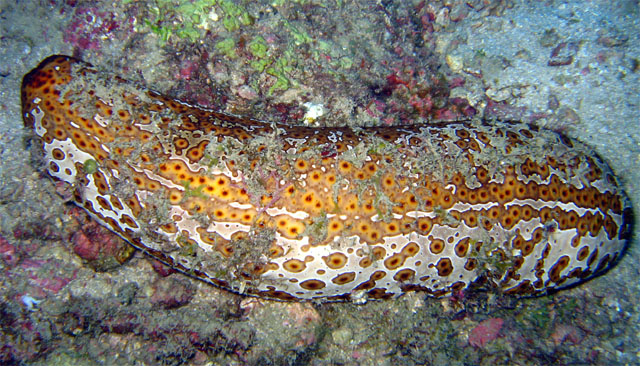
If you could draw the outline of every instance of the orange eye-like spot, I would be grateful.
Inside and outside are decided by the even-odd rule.
[[[283,263],[283,268],[288,271],[290,272],[297,273],[302,272],[306,267],[306,263],[303,261],[296,259],[290,259]]]
[[[363,268],[367,268],[373,263],[371,259],[371,258],[366,257],[359,261],[359,266]]]
[[[107,210],[112,210],[111,206],[108,201],[104,198],[100,196],[97,196],[96,198],[101,207],[102,207]]]
[[[444,249],[445,245],[443,240],[441,239],[433,239],[430,244],[430,251],[434,254],[440,254]]]
[[[562,256],[562,258],[561,256],[551,268],[549,271],[549,278],[554,282],[559,282],[561,279],[561,274],[564,269],[568,266],[570,262],[570,258],[566,255]]]
[[[344,161],[339,164],[339,169],[342,174],[348,173],[351,169],[352,166],[351,163]]]
[[[138,228],[138,226],[136,222],[129,216],[127,215],[122,215],[122,217],[120,221],[126,225],[133,228]]]
[[[525,257],[529,255],[533,251],[534,245],[530,242],[525,242],[522,246],[521,252],[522,250],[522,256]]]
[[[352,282],[355,278],[356,276],[355,272],[348,272],[339,275],[332,279],[332,282],[340,285]]]
[[[455,143],[459,148],[464,150],[465,149],[468,147],[468,143],[464,140],[457,140]]]
[[[295,163],[295,168],[299,171],[303,171],[307,169],[308,165],[307,161],[303,159],[298,159]]]
[[[376,172],[377,170],[377,165],[375,164],[376,163],[370,162],[366,164],[365,169],[369,171],[370,174],[372,174]]]
[[[464,268],[468,271],[473,271],[477,266],[477,260],[474,258],[468,258],[465,264]]]
[[[419,245],[415,242],[409,242],[402,250],[402,254],[403,254],[408,257],[409,257],[413,256],[418,253],[420,249]]]
[[[54,131],[54,135],[59,139],[64,139],[66,135],[66,133],[63,129],[59,128],[55,128]]]
[[[52,152],[52,157],[56,160],[64,160],[66,156],[65,157],[65,153],[61,150],[57,148],[54,148]]]
[[[343,228],[343,224],[339,221],[332,220],[329,224],[328,227],[331,232],[336,232],[342,229]]]
[[[455,131],[455,132],[458,137],[462,139],[466,139],[470,137],[469,131],[463,129],[459,129]]]
[[[385,267],[390,270],[393,270],[398,268],[404,264],[405,258],[403,254],[399,253],[393,255],[385,260],[384,263]]]
[[[465,239],[457,243],[455,247],[455,252],[458,257],[463,257],[466,255],[468,248],[469,238],[465,238]]]
[[[160,226],[160,229],[168,233],[175,233],[177,232],[177,228],[175,224],[173,223],[169,223]]]
[[[176,149],[181,150],[189,146],[189,141],[185,140],[187,139],[180,138],[178,138],[174,140],[173,144],[175,145]]]
[[[345,266],[347,262],[347,257],[343,254],[339,252],[336,252],[324,257],[322,257],[325,262],[329,268],[335,269],[339,269]]]
[[[427,217],[423,217],[423,218],[418,219],[418,228],[423,235],[429,233],[433,225],[433,223],[431,219]]]
[[[378,281],[385,277],[387,273],[385,271],[377,270],[379,271],[375,271],[370,277],[370,280],[374,281]]]
[[[125,110],[119,110],[117,113],[120,119],[124,120],[128,120],[130,116],[129,112]]]
[[[276,245],[272,245],[272,246],[269,250],[269,256],[272,258],[276,258],[282,256],[284,253],[284,249],[280,246]]]
[[[313,279],[309,280],[307,280],[300,283],[300,287],[301,287],[307,290],[318,290],[323,288],[327,285],[322,281]]]
[[[476,178],[482,183],[486,183],[488,179],[488,171],[484,168],[480,167],[476,169]]]
[[[577,256],[578,261],[582,261],[586,259],[587,259],[588,256],[590,251],[588,246],[584,246],[578,251],[578,255]]]
[[[393,277],[396,281],[400,282],[404,282],[409,281],[414,278],[415,274],[415,271],[407,268],[408,269],[403,269],[397,272],[395,276]]]
[[[436,265],[436,268],[438,272],[438,276],[445,277],[449,275],[453,272],[453,268],[451,260],[448,258],[441,258]]]

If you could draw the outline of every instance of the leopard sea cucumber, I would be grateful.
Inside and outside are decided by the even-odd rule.
[[[394,297],[415,289],[439,296],[471,287],[482,287],[511,294],[536,295],[584,281],[606,270],[621,256],[628,241],[630,206],[610,168],[587,146],[560,134],[521,123],[475,120],[388,127],[336,128],[295,126],[249,119],[194,106],[169,98],[66,56],[50,56],[23,78],[22,107],[25,126],[34,130],[50,175],[73,186],[75,202],[102,224],[148,254],[189,275],[238,293],[282,300],[361,301]]]

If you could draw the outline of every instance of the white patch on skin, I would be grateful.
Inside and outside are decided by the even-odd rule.
[[[44,135],[47,131],[42,125],[41,121],[45,114],[40,108],[38,105],[37,107],[33,109],[30,113],[34,118],[34,123],[35,131],[38,136],[43,137]],[[36,104],[39,104],[40,100],[39,98],[35,98],[33,102]]]
[[[297,211],[293,213],[284,208],[272,207],[265,210],[268,215],[274,217],[279,215],[284,214],[295,219],[302,220],[306,219],[310,216],[309,214],[303,211]]]

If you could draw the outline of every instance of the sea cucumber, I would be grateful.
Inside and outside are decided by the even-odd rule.
[[[72,185],[75,203],[134,246],[184,273],[238,293],[283,300],[358,301],[395,297],[408,291],[421,290],[437,297],[471,287],[481,287],[518,295],[537,295],[586,280],[608,269],[623,254],[630,230],[630,206],[610,168],[589,147],[555,132],[516,122],[472,120],[387,127],[338,128],[295,126],[255,120],[194,106],[159,94],[67,56],[50,56],[23,78],[22,107],[25,126],[35,131],[49,175]]]

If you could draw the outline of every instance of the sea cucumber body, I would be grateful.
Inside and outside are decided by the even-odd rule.
[[[548,130],[518,123],[471,121],[377,128],[313,128],[258,121],[192,106],[93,69],[89,64],[64,56],[52,56],[23,78],[22,99],[25,125],[35,131],[50,175],[74,186],[75,201],[101,223],[135,246],[175,268],[220,287],[251,295],[287,300],[314,299],[329,301],[389,298],[417,289],[438,296],[479,284],[516,294],[535,295],[583,281],[608,268],[621,255],[627,242],[629,205],[609,167],[583,144]]]

